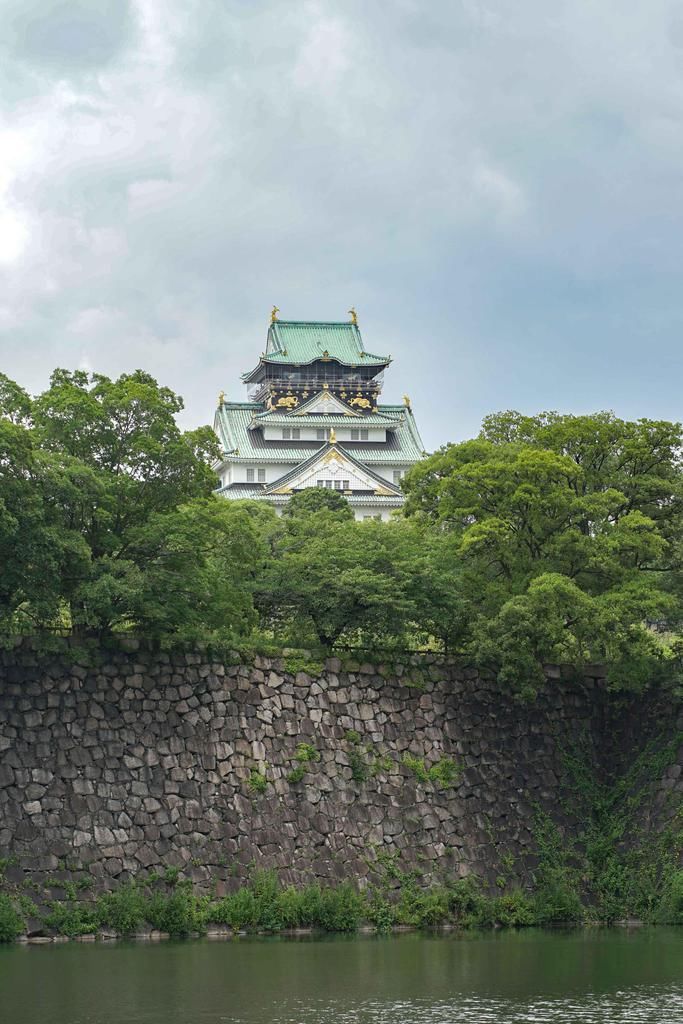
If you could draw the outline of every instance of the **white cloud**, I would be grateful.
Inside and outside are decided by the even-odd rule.
[[[0,197],[0,264],[11,264],[17,261],[26,247],[29,233],[28,225],[17,211],[6,205]]]
[[[323,5],[315,2],[305,4],[305,20],[309,23],[304,42],[299,52],[292,76],[294,83],[300,87],[328,92],[337,88],[347,72],[351,70],[351,34],[340,17],[326,14]]]
[[[341,317],[356,302],[370,347],[388,347],[397,358],[386,384],[395,397],[408,388],[426,420],[428,444],[471,430],[482,411],[523,402],[563,405],[562,385],[586,400],[580,345],[591,360],[617,346],[637,347],[650,323],[663,359],[678,359],[680,327],[678,274],[683,254],[681,164],[683,157],[683,68],[681,18],[669,0],[600,3],[480,0],[398,0],[391,5],[325,0],[291,5],[281,0],[144,0],[118,5],[79,0],[62,20],[56,0],[0,0],[0,11],[10,27],[0,79],[0,352],[3,368],[37,390],[52,366],[82,363],[114,374],[140,364],[188,395],[190,419],[207,419],[217,389],[238,393],[238,376],[261,350],[271,303],[293,316]],[[629,360],[618,359],[612,376],[601,375],[608,405],[634,390],[623,375]],[[551,373],[551,345],[574,356],[560,375]],[[51,53],[45,24],[58,42]]]
[[[502,170],[492,166],[482,159],[476,163],[473,173],[473,183],[475,192],[490,204],[495,216],[503,220],[511,220],[519,217],[526,211],[526,201],[522,188],[509,176]]]

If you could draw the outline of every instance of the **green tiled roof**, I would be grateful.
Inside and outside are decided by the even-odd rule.
[[[258,487],[249,483],[250,489],[238,483],[234,483],[229,486],[219,488],[216,493],[223,498],[237,499],[246,498],[256,501],[267,501],[269,505],[287,505],[292,495],[270,495],[266,494],[262,484]],[[403,495],[343,495],[349,505],[380,506],[399,509],[403,503]],[[334,494],[342,494],[338,491]]]
[[[381,413],[369,414],[359,417],[348,416],[341,413],[331,414],[320,414],[296,415],[273,412],[265,412],[256,414],[253,427],[268,426],[282,426],[298,428],[303,427],[320,427],[325,426],[359,428],[366,429],[370,427],[386,427],[395,428],[397,419],[386,416]]]
[[[348,322],[327,322],[283,321],[277,320],[269,328],[265,359],[270,362],[288,363],[309,363],[321,358],[325,352],[332,358],[348,365],[386,365],[391,357],[372,354],[365,351],[358,325]]]
[[[319,450],[312,453],[309,458],[292,468],[275,481],[267,485],[267,491],[272,492],[278,489],[305,470],[316,463],[322,451],[327,450],[337,450],[353,465],[368,475],[375,483],[379,484],[386,490],[393,492],[395,496],[402,498],[402,494],[395,484],[389,482],[377,474],[369,467],[361,462],[353,452],[339,444],[325,443]]]
[[[289,463],[293,465],[304,461],[321,448],[322,443],[314,441],[268,441],[263,438],[262,431],[251,429],[255,415],[266,410],[263,404],[248,402],[224,402],[216,411],[214,426],[224,451],[224,461],[231,462]],[[411,409],[403,405],[378,405],[378,414],[390,420],[395,428],[388,431],[386,441],[351,443],[354,457],[367,465],[416,462],[424,456],[424,447]],[[373,413],[363,417],[363,426],[371,426]],[[354,425],[362,421],[344,417],[342,423]],[[288,417],[288,425],[294,421]]]
[[[243,380],[248,381],[255,378],[261,365],[265,363],[285,365],[304,365],[312,363],[319,359],[328,358],[347,366],[366,366],[382,368],[392,361],[390,357],[366,352],[358,326],[349,322],[329,322],[277,321],[271,323],[268,333],[266,350],[257,366],[251,371],[242,375]]]
[[[218,488],[215,493],[232,498],[254,499],[264,496],[266,484],[238,483],[234,483]]]

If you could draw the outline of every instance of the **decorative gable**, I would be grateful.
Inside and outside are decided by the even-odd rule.
[[[360,414],[352,409],[328,390],[323,390],[311,399],[299,407],[292,415],[299,416],[311,414],[342,415],[352,417],[358,417]]]
[[[326,486],[345,491],[368,492],[375,495],[394,496],[402,494],[400,490],[367,469],[337,445],[333,443],[267,488],[267,494],[290,494],[294,491],[315,486]]]

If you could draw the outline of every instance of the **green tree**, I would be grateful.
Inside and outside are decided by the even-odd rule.
[[[140,370],[113,381],[103,376],[56,370],[47,391],[33,401],[7,377],[0,377],[0,554],[4,563],[0,581],[0,619],[11,629],[24,621],[34,626],[65,624],[82,633],[100,633],[131,626],[157,636],[191,637],[249,633],[255,620],[251,591],[265,542],[257,523],[246,511],[211,495],[215,480],[211,465],[218,453],[218,442],[209,427],[182,432],[175,421],[183,400]]]
[[[323,510],[337,513],[339,518],[348,520],[353,519],[353,513],[344,495],[336,490],[318,487],[309,487],[293,494],[283,509],[282,514],[285,519],[307,515]]]
[[[581,664],[588,659],[609,661],[612,679],[616,684],[640,686],[661,666],[667,649],[652,624],[677,628],[680,611],[672,583],[682,566],[677,551],[683,507],[680,425],[651,421],[625,422],[607,413],[578,417],[548,413],[533,418],[506,412],[486,419],[479,439],[447,446],[411,470],[403,483],[407,496],[405,513],[454,536],[453,556],[461,563],[461,594],[469,609],[469,623],[461,648],[498,669],[500,676],[530,690],[542,681],[544,660],[561,660]]]
[[[158,564],[140,539],[141,531],[149,533],[160,516],[175,514],[180,505],[209,495],[215,483],[210,463],[218,454],[217,440],[208,426],[183,433],[175,422],[183,400],[140,370],[113,381],[103,375],[55,370],[48,390],[32,402],[31,416],[33,439],[53,467],[61,467],[54,487],[63,522],[85,542],[89,554],[88,565],[75,564],[64,574],[62,590],[69,609],[71,622],[76,629],[106,631],[125,621],[141,622],[136,594],[144,590],[145,573]]]
[[[90,541],[94,552],[109,551],[112,536],[120,536],[127,528],[145,521],[151,513],[164,511],[185,500],[208,495],[216,485],[212,465],[219,453],[218,441],[210,426],[182,432],[175,421],[183,406],[182,399],[166,387],[160,387],[150,375],[139,370],[113,381],[103,375],[57,370],[52,375],[49,389],[33,402],[32,419],[41,445],[45,450],[72,457],[93,470],[106,487],[107,514],[90,524]]]
[[[436,639],[447,653],[461,649],[468,632],[472,611],[470,598],[463,583],[463,571],[458,549],[458,540],[452,533],[413,518],[392,524],[395,554],[399,554],[404,570],[406,593],[413,605],[412,642],[421,646],[430,646]]]
[[[128,532],[126,555],[100,557],[78,592],[87,622],[99,628],[113,628],[132,624],[150,636],[189,640],[243,636],[249,633],[257,622],[252,597],[252,580],[257,567],[262,563],[262,540],[250,516],[236,504],[212,496],[192,501],[165,512],[152,514],[146,523]]]
[[[62,602],[64,581],[70,573],[86,571],[89,558],[88,548],[78,531],[72,529],[63,514],[64,499],[73,482],[70,478],[74,468],[67,459],[47,456],[37,444],[31,425],[31,402],[28,395],[6,376],[0,374],[0,567],[0,629],[39,629],[59,618]]]
[[[347,643],[394,643],[403,640],[414,618],[416,605],[408,590],[410,575],[409,553],[402,543],[402,525],[374,522],[358,522],[339,509],[324,508],[289,516],[275,541],[271,559],[256,586],[256,600],[264,620],[278,635],[301,642],[314,641],[328,647],[342,640]]]

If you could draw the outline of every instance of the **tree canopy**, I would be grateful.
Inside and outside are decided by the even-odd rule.
[[[215,482],[210,463],[218,454],[217,440],[209,427],[181,432],[174,417],[182,408],[182,400],[141,370],[112,381],[101,375],[56,370],[47,391],[33,400],[7,377],[0,377],[0,549],[4,559],[0,592],[0,621],[42,626],[66,623],[75,630],[106,631],[130,621],[153,631],[183,630],[207,613],[210,569],[230,550],[243,545],[240,563],[247,566],[255,546],[247,517],[241,516],[237,529],[237,511],[208,500]],[[226,544],[226,535],[232,531],[236,535]],[[220,593],[212,597],[220,605]]]
[[[556,660],[579,664],[592,660],[608,662],[614,683],[639,686],[672,653],[671,638],[680,626],[680,602],[675,596],[681,569],[680,546],[683,506],[680,425],[657,421],[626,422],[606,412],[592,416],[561,416],[552,412],[529,418],[512,412],[488,417],[478,439],[445,447],[412,469],[404,482],[407,499],[404,512],[452,535],[462,575],[462,593],[470,608],[459,645],[479,661],[495,666],[501,678],[531,687],[542,679],[542,662]]]
[[[0,631],[59,630],[96,636],[128,629],[167,641],[223,638],[290,646],[428,648],[451,652],[496,672],[499,679],[530,695],[543,682],[545,662],[562,662],[579,669],[589,661],[606,662],[614,686],[637,687],[677,672],[683,591],[683,481],[680,424],[652,420],[624,421],[607,412],[588,416],[496,414],[486,418],[478,438],[446,446],[411,469],[404,480],[405,510],[389,522],[357,522],[343,494],[314,487],[293,495],[280,516],[264,501],[226,501],[213,494],[218,442],[209,426],[183,432],[176,422],[183,400],[140,370],[112,380],[101,375],[56,370],[45,393],[34,398],[0,374]]]

